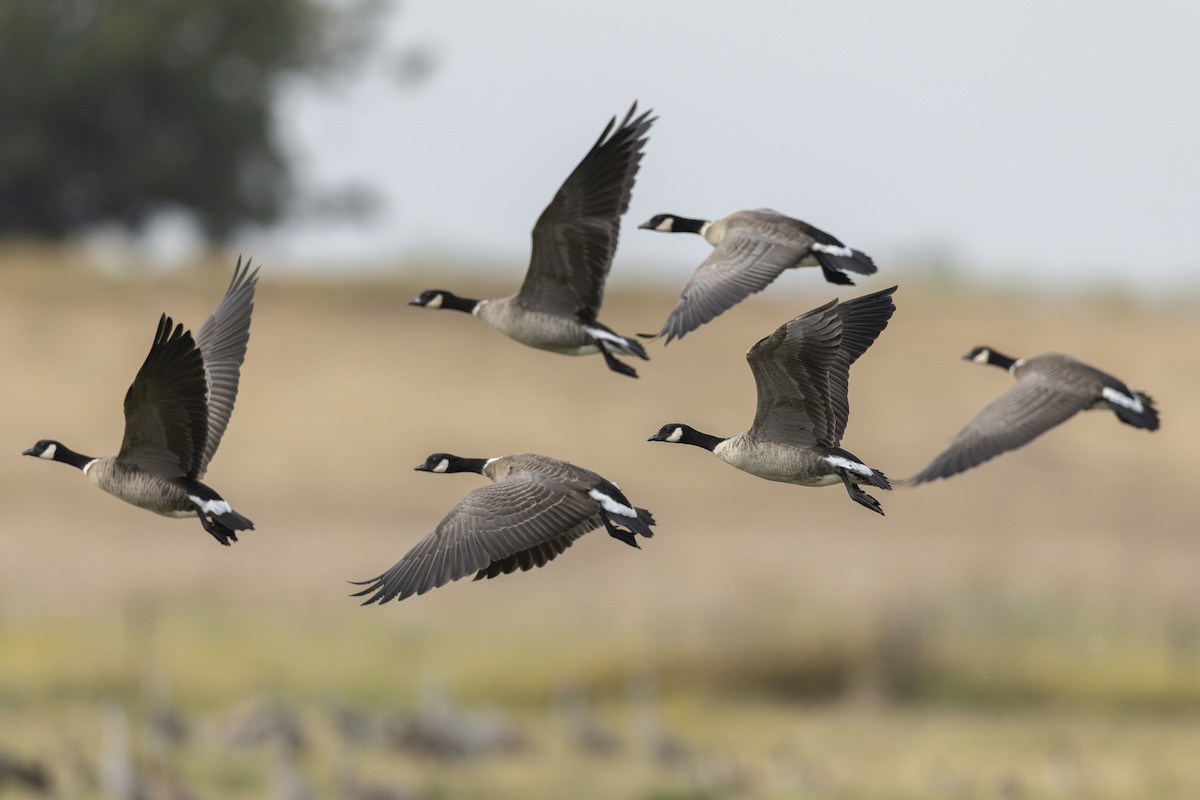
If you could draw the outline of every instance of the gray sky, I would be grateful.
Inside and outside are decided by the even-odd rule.
[[[285,127],[308,180],[321,184],[357,180],[379,190],[386,204],[373,223],[343,228],[295,225],[244,241],[264,261],[391,261],[430,254],[510,264],[515,286],[528,259],[529,228],[610,117],[637,101],[657,112],[612,275],[617,280],[626,264],[681,281],[707,253],[704,242],[635,230],[636,225],[659,211],[709,218],[744,208],[768,206],[811,222],[873,255],[882,269],[933,254],[985,279],[1015,275],[1067,285],[1094,277],[1167,288],[1200,278],[1195,216],[1200,209],[1200,3],[1155,0],[1132,3],[1009,0],[1003,3],[888,2],[695,2],[508,0],[502,3],[409,0],[390,18],[384,44],[390,52],[415,43],[433,51],[437,67],[425,83],[405,87],[383,61],[334,93],[297,89],[285,103]]]

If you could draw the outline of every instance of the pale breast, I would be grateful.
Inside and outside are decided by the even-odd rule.
[[[476,315],[500,332],[519,342],[528,346],[570,355],[584,355],[598,352],[598,348],[579,323],[569,318],[534,310],[525,309],[512,302],[512,298],[484,302],[477,308]]]
[[[118,462],[112,457],[97,459],[85,467],[84,471],[89,480],[100,489],[130,504],[162,515],[176,517],[194,515],[196,507],[188,498],[186,491],[177,484],[162,477]]]
[[[841,482],[832,465],[823,457],[809,450],[778,442],[761,441],[742,434],[724,441],[713,450],[714,455],[734,467],[764,479],[807,486],[823,486]]]

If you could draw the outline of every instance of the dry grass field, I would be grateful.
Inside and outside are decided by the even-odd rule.
[[[645,442],[662,423],[680,421],[720,434],[739,433],[751,420],[755,392],[743,351],[781,322],[836,295],[813,271],[791,276],[667,349],[655,342],[636,382],[608,371],[598,357],[572,359],[522,348],[466,316],[404,307],[418,290],[432,286],[500,294],[516,286],[519,264],[491,287],[429,267],[397,267],[391,280],[312,282],[265,265],[238,405],[207,480],[258,526],[222,549],[195,522],[163,519],[107,498],[69,468],[21,458],[20,451],[46,436],[98,456],[116,451],[122,433],[121,400],[164,310],[195,329],[216,304],[232,265],[165,276],[101,276],[63,257],[9,249],[0,258],[0,755],[45,767],[59,797],[126,797],[133,781],[151,798],[625,798],[810,797],[1159,798],[1200,796],[1194,746],[1200,739],[1200,545],[1193,503],[1200,437],[1197,297],[1142,303],[1111,293],[1042,296],[1030,290],[987,291],[882,273],[842,297],[900,282],[892,324],[852,372],[847,448],[897,480],[918,470],[1010,378],[959,360],[972,345],[989,344],[1017,356],[1060,349],[1114,373],[1156,397],[1164,428],[1151,435],[1092,412],[971,473],[921,488],[878,492],[886,518],[855,505],[841,488],[805,489],[757,480],[697,450]],[[658,517],[657,535],[637,551],[595,532],[546,569],[477,583],[463,581],[396,605],[359,608],[346,581],[378,575],[484,478],[412,472],[433,451],[485,457],[526,450],[556,455],[600,471]],[[615,283],[602,318],[621,333],[658,329],[676,292]],[[0,797],[33,793],[0,781]]]

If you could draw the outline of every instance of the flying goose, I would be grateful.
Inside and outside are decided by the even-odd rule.
[[[669,214],[657,214],[638,228],[671,233],[698,233],[715,248],[696,270],[683,289],[680,299],[658,335],[641,334],[647,339],[666,335],[666,345],[708,322],[752,294],[763,290],[786,269],[811,265],[814,258],[830,283],[853,286],[853,281],[843,273],[873,274],[877,270],[870,256],[845,245],[838,239],[804,222],[769,209],[737,211],[715,222]]]
[[[602,354],[609,369],[636,378],[636,370],[613,357],[617,353],[649,359],[641,342],[619,335],[597,320],[606,281],[618,242],[620,219],[627,209],[652,118],[650,110],[635,118],[636,102],[614,133],[615,117],[611,119],[592,148],[563,183],[532,229],[532,253],[524,282],[516,294],[500,299],[479,300],[460,297],[441,289],[425,290],[408,305],[468,312],[521,344],[568,355]]]
[[[445,453],[434,453],[414,469],[433,473],[474,472],[490,478],[495,483],[469,492],[444,519],[389,570],[374,579],[354,583],[367,587],[351,596],[371,595],[363,604],[406,599],[476,572],[476,580],[544,566],[584,534],[604,525],[610,535],[636,548],[635,533],[650,538],[655,521],[649,510],[634,507],[616,485],[591,471],[551,457],[529,453],[492,458],[465,458]]]
[[[891,296],[896,286],[842,303],[835,300],[791,320],[751,347],[745,355],[757,383],[757,410],[750,429],[729,439],[703,433],[677,422],[663,426],[649,441],[690,444],[712,451],[721,461],[765,479],[807,486],[844,485],[853,500],[882,515],[880,503],[857,486],[864,483],[886,490],[892,488],[884,474],[865,465],[859,458],[839,446],[848,418],[848,375],[851,365],[868,349],[888,323],[895,309]]]
[[[1003,453],[1020,447],[1082,410],[1103,408],[1112,410],[1121,422],[1152,431],[1159,428],[1158,414],[1149,395],[1133,390],[1116,378],[1066,355],[1051,353],[1025,359],[1013,359],[989,347],[979,345],[964,355],[962,359],[1003,368],[1016,378],[1016,383],[979,413],[957,434],[948,447],[923,470],[901,483],[914,485],[955,475]]]
[[[125,430],[119,454],[99,458],[83,455],[54,440],[42,439],[22,454],[65,463],[81,470],[95,486],[133,505],[170,517],[198,516],[205,530],[224,546],[237,540],[236,531],[253,529],[253,522],[235,511],[218,493],[201,481],[225,431],[237,396],[241,365],[245,357],[258,270],[250,271],[250,260],[243,266],[239,257],[231,283],[215,310],[195,336],[163,313],[150,351],[124,398]]]

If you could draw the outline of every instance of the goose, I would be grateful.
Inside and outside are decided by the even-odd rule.
[[[1159,429],[1159,418],[1150,396],[1131,389],[1117,378],[1066,355],[1049,353],[1025,359],[1009,357],[988,346],[977,346],[963,356],[964,360],[1003,368],[1016,379],[1016,383],[979,413],[957,434],[948,447],[920,472],[901,483],[915,485],[955,475],[1006,452],[1020,447],[1081,411],[1089,409],[1110,409],[1122,423],[1152,431]]]
[[[239,258],[228,288],[217,307],[195,335],[163,313],[150,350],[124,398],[125,430],[120,450],[115,456],[95,457],[79,454],[56,440],[42,439],[22,454],[67,464],[81,470],[95,486],[133,505],[170,517],[198,517],[204,529],[223,546],[237,540],[237,531],[254,529],[252,521],[237,512],[214,490],[201,481],[227,427],[237,394],[241,367],[246,350],[258,272]]]
[[[656,338],[666,335],[666,345],[708,322],[752,294],[763,290],[785,270],[811,264],[814,258],[829,283],[853,286],[853,282],[845,273],[874,274],[877,268],[869,256],[845,245],[838,239],[804,222],[769,209],[739,211],[714,221],[688,218],[672,214],[658,214],[638,228],[669,233],[697,233],[715,248],[696,270],[683,289],[680,299],[658,334],[639,334],[645,338]]]
[[[636,534],[652,537],[653,516],[647,509],[635,508],[616,485],[592,471],[548,456],[526,453],[493,458],[467,458],[436,452],[414,468],[418,471],[437,473],[474,472],[490,478],[494,484],[470,491],[439,524],[392,567],[374,579],[354,583],[367,587],[351,596],[370,596],[363,605],[406,599],[474,573],[477,580],[546,565],[583,535],[603,525],[612,537],[637,548]]]
[[[516,294],[499,299],[481,300],[461,297],[442,289],[425,290],[408,304],[433,309],[451,309],[472,314],[509,337],[528,346],[567,355],[602,354],[609,369],[636,379],[637,371],[613,356],[617,353],[649,360],[642,343],[619,335],[597,320],[605,283],[618,242],[620,219],[627,209],[652,119],[650,110],[635,118],[636,101],[614,133],[615,117],[611,119],[594,145],[563,183],[532,229],[532,253],[524,282]]]
[[[745,355],[757,385],[757,410],[750,429],[728,439],[704,433],[682,423],[665,424],[649,441],[689,444],[707,449],[724,462],[764,479],[807,486],[843,484],[853,500],[880,514],[884,513],[877,500],[858,487],[863,483],[886,490],[892,488],[886,476],[839,446],[848,418],[848,370],[884,330],[895,310],[891,296],[897,287],[893,287],[841,303],[837,299],[788,321],[750,348]]]

